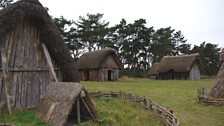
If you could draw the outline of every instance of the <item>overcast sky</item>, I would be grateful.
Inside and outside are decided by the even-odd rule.
[[[77,21],[79,18],[79,16],[86,16],[87,13],[93,14],[100,13],[104,13],[103,20],[110,22],[110,26],[117,24],[124,18],[128,23],[132,23],[136,20],[141,18],[146,19],[147,23],[147,27],[153,26],[155,30],[159,28],[163,28],[171,26],[172,28],[177,30],[181,30],[183,34],[188,41],[186,42],[194,45],[198,45],[205,41],[210,43],[217,44],[221,47],[224,47],[224,0],[65,0],[61,1],[51,0],[39,0],[44,6],[49,8],[49,14],[55,17],[63,16],[67,19],[71,19]]]

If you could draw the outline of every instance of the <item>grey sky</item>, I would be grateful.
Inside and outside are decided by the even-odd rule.
[[[49,13],[55,17],[58,17],[62,15],[67,19],[79,20],[78,19],[79,16],[86,16],[87,13],[95,14],[96,13],[103,13],[104,15],[103,19],[110,22],[110,26],[112,26],[119,23],[122,18],[126,19],[127,23],[132,23],[136,20],[141,18],[146,19],[148,27],[154,26],[155,29],[167,27],[171,26],[172,28],[177,30],[181,30],[185,37],[188,41],[187,42],[193,45],[198,45],[204,41],[215,44],[219,44],[219,47],[224,47],[224,0],[109,0],[70,0],[57,1],[53,0],[39,0],[44,6],[49,8]]]

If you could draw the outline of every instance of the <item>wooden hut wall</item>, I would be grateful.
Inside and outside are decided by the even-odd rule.
[[[191,80],[199,80],[201,75],[200,74],[200,70],[198,65],[196,64],[198,63],[194,63],[192,67],[191,68],[189,78]]]
[[[188,80],[189,78],[189,72],[175,72],[175,79],[178,80]]]
[[[111,55],[107,56],[107,57],[104,62],[102,66],[102,68],[108,68],[119,69],[119,67],[116,61],[115,62],[115,58]]]
[[[117,81],[119,77],[119,70],[118,69],[104,68],[102,69],[101,70],[101,81]]]
[[[4,43],[3,48],[5,48],[7,57],[9,74],[10,84],[10,93],[13,99],[13,106],[20,108],[29,108],[36,107],[39,103],[40,98],[42,97],[46,90],[47,86],[53,79],[49,72],[48,65],[46,61],[45,56],[43,52],[41,43],[39,40],[39,36],[38,23],[31,19],[27,19],[22,23],[18,24],[14,30],[8,33],[7,39]],[[2,77],[1,75],[0,88],[0,96],[3,96],[4,92]],[[58,79],[61,80],[61,75],[59,70],[55,71],[58,75]],[[3,98],[0,98],[0,102],[4,100]]]
[[[89,80],[94,81],[100,81],[100,74],[99,70],[90,70],[89,75]]]
[[[101,81],[100,75],[100,71],[97,69],[87,69],[85,70],[79,70],[79,72],[80,80],[87,81]]]
[[[102,66],[101,73],[101,81],[114,81],[118,80],[119,76],[119,68],[118,64],[115,59],[116,58],[111,55],[109,55],[105,60]]]
[[[165,80],[174,79],[174,72],[171,70],[166,72],[160,73],[159,74],[159,78]]]

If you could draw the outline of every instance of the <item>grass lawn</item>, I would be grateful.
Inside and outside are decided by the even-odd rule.
[[[197,89],[201,87],[205,87],[209,89],[213,86],[215,80],[201,80],[197,81],[183,80],[160,80],[138,79],[127,79],[125,80],[121,80],[117,82],[80,82],[85,86],[88,91],[112,91],[112,90],[116,91],[121,90],[125,92],[129,92],[140,95],[145,96],[151,99],[160,105],[170,107],[168,108],[173,109],[175,114],[179,119],[181,123],[181,126],[224,126],[224,106],[220,107],[209,106],[205,106],[198,104],[197,99]]]
[[[28,110],[20,111],[22,110],[17,110],[12,114],[14,115],[4,114],[5,115],[0,114],[0,123],[10,123],[15,125],[16,126],[51,126],[47,124],[48,123],[43,122],[35,117],[36,113],[37,112],[33,109],[34,110]]]
[[[96,104],[96,108],[98,111],[100,118],[101,121],[97,122],[93,122],[91,121],[84,126],[163,126],[161,122],[156,118],[155,114],[145,109],[140,105],[133,103],[129,102],[129,101],[117,98],[110,98],[100,97],[102,98],[93,99]]]
[[[174,114],[177,116],[180,121],[180,126],[224,126],[224,106],[220,107],[216,106],[203,106],[197,102],[197,89],[201,87],[205,87],[211,89],[215,81],[211,79],[209,80],[190,81],[188,80],[160,80],[138,79],[128,79],[122,79],[117,82],[92,82],[84,81],[80,83],[85,86],[88,91],[118,91],[120,90],[124,92],[131,93],[147,97],[152,100],[156,103],[162,106],[167,107],[174,110]],[[87,126],[115,126],[119,125],[126,126],[159,126],[159,123],[151,113],[144,110],[141,106],[120,99],[112,98],[100,98],[98,99],[94,99],[94,102],[101,118],[101,122],[97,123],[91,122],[86,123]],[[0,116],[0,122],[7,122],[15,124],[17,126],[49,126],[48,124],[44,123],[39,120],[35,118],[36,110],[31,110],[29,111],[18,111],[12,116],[5,114]]]

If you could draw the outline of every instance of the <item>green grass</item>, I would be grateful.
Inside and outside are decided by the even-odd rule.
[[[173,109],[175,114],[179,119],[181,123],[181,126],[224,126],[224,106],[220,107],[216,106],[206,106],[202,105],[197,102],[197,89],[201,87],[205,87],[209,89],[212,87],[215,81],[213,80],[201,80],[197,81],[183,80],[160,80],[138,79],[129,79],[127,80],[121,80],[118,82],[80,82],[86,87],[88,91],[108,91],[115,90],[119,91],[120,90],[125,92],[129,92],[140,95],[145,96],[151,99],[158,104],[171,109]]]
[[[156,117],[152,112],[148,111],[141,106],[137,104],[131,103],[129,101],[121,99],[115,98],[108,98],[102,97],[100,98],[94,99],[94,101],[100,117],[100,121],[98,122],[93,122],[87,123],[87,126],[162,126],[162,124]]]
[[[201,87],[205,87],[209,89],[213,86],[215,80],[209,79],[211,80],[187,81],[189,80],[160,80],[138,79],[124,79],[117,82],[80,82],[85,86],[88,91],[119,91],[128,92],[139,95],[148,97],[161,106],[168,107],[173,110],[175,115],[179,118],[180,122],[180,126],[224,126],[224,106],[206,106],[202,105],[197,102],[197,89]],[[160,124],[151,113],[146,111],[141,106],[129,102],[124,100],[113,98],[114,99],[102,98],[93,100],[99,113],[101,121],[96,123],[92,122],[85,123],[88,126],[118,126],[116,125],[125,126],[156,126]],[[5,114],[0,116],[0,122],[7,122],[15,124],[17,126],[47,126],[49,125],[39,120],[35,116],[35,110],[25,111],[18,111],[12,116]]]
[[[49,125],[48,124],[43,122],[35,117],[36,111],[34,110],[28,110],[30,111],[26,110],[22,111],[23,110],[17,110],[12,114],[14,115],[5,114],[1,114],[0,117],[0,123],[9,123],[13,124],[17,126],[51,126]]]

